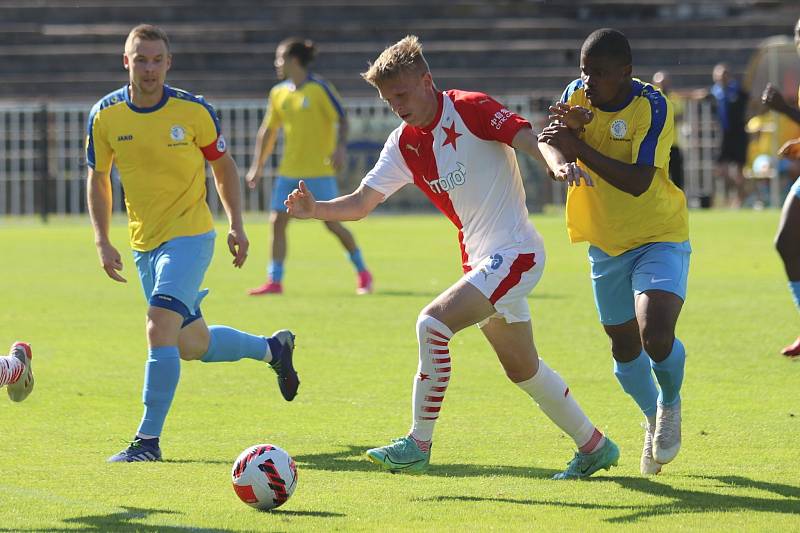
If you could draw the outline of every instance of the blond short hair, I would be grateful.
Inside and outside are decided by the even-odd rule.
[[[361,74],[362,78],[374,86],[383,81],[407,72],[414,72],[422,75],[430,70],[422,51],[422,46],[417,36],[409,35],[385,49],[374,62],[369,64],[368,70]]]
[[[148,24],[140,24],[132,29],[128,35],[125,44],[125,51],[126,53],[131,49],[134,39],[139,38],[140,40],[155,41],[160,40],[164,42],[168,52],[170,47],[168,35],[162,29],[156,26]]]

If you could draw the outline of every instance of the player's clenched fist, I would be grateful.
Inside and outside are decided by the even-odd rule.
[[[314,196],[308,189],[304,181],[300,179],[299,188],[290,193],[284,203],[290,216],[302,219],[313,218],[315,212],[316,204]]]

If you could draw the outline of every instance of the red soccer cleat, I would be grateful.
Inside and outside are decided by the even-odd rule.
[[[252,296],[264,295],[271,294],[282,294],[282,284],[279,282],[268,281],[261,286],[248,290],[248,294]]]
[[[800,356],[800,338],[799,336],[795,342],[787,346],[783,349],[781,353],[786,356],[792,358]]]
[[[358,295],[362,295],[369,294],[373,292],[373,280],[372,276],[369,271],[365,270],[358,273],[358,279],[356,292]]]

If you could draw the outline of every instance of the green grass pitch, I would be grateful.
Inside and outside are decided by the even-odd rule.
[[[683,450],[658,478],[644,479],[637,473],[642,435],[638,411],[613,378],[608,343],[596,317],[583,245],[568,244],[561,212],[533,217],[549,249],[545,277],[531,296],[536,342],[542,357],[563,376],[591,419],[621,446],[620,466],[584,482],[554,482],[549,479],[572,455],[571,441],[549,422],[530,399],[508,381],[477,327],[459,333],[452,343],[453,377],[437,429],[430,474],[412,477],[379,472],[364,457],[364,451],[404,434],[409,427],[411,385],[417,362],[414,323],[421,308],[460,276],[455,231],[442,216],[377,216],[351,225],[376,279],[376,295],[356,297],[354,275],[339,246],[319,222],[292,223],[284,296],[249,298],[244,290],[263,282],[268,230],[264,215],[249,215],[250,258],[242,271],[232,268],[222,237],[205,284],[213,290],[203,306],[206,320],[266,334],[288,326],[297,333],[296,363],[303,385],[293,403],[282,401],[270,370],[252,360],[223,364],[186,363],[162,440],[165,463],[111,465],[103,462],[132,436],[141,415],[145,306],[121,221],[115,221],[112,238],[124,256],[127,285],[115,284],[99,269],[88,219],[4,221],[0,227],[3,256],[0,266],[0,341],[5,346],[20,337],[33,343],[37,389],[22,405],[0,398],[0,531],[318,531],[611,530],[800,530],[800,367],[777,354],[800,330],[780,262],[771,244],[779,214],[774,211],[692,212],[692,257],[688,298],[677,330],[689,353],[684,388]],[[262,442],[276,443],[297,459],[300,485],[289,503],[273,513],[258,512],[240,503],[230,486],[231,463],[243,448]]]

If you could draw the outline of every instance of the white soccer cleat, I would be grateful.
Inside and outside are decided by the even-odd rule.
[[[7,392],[11,400],[15,402],[20,402],[27,398],[34,386],[34,380],[31,367],[32,353],[30,346],[26,343],[17,341],[11,347],[9,355],[18,359],[23,363],[24,369],[18,380],[14,383],[7,385]]]
[[[643,449],[640,464],[640,471],[643,476],[652,476],[660,473],[662,465],[656,462],[653,456],[653,442],[655,427],[646,422],[643,425],[645,432]]]
[[[656,425],[653,442],[653,455],[656,462],[662,464],[666,464],[673,460],[677,455],[681,446],[681,402],[679,401],[671,406],[663,406],[660,402],[657,407]]]

